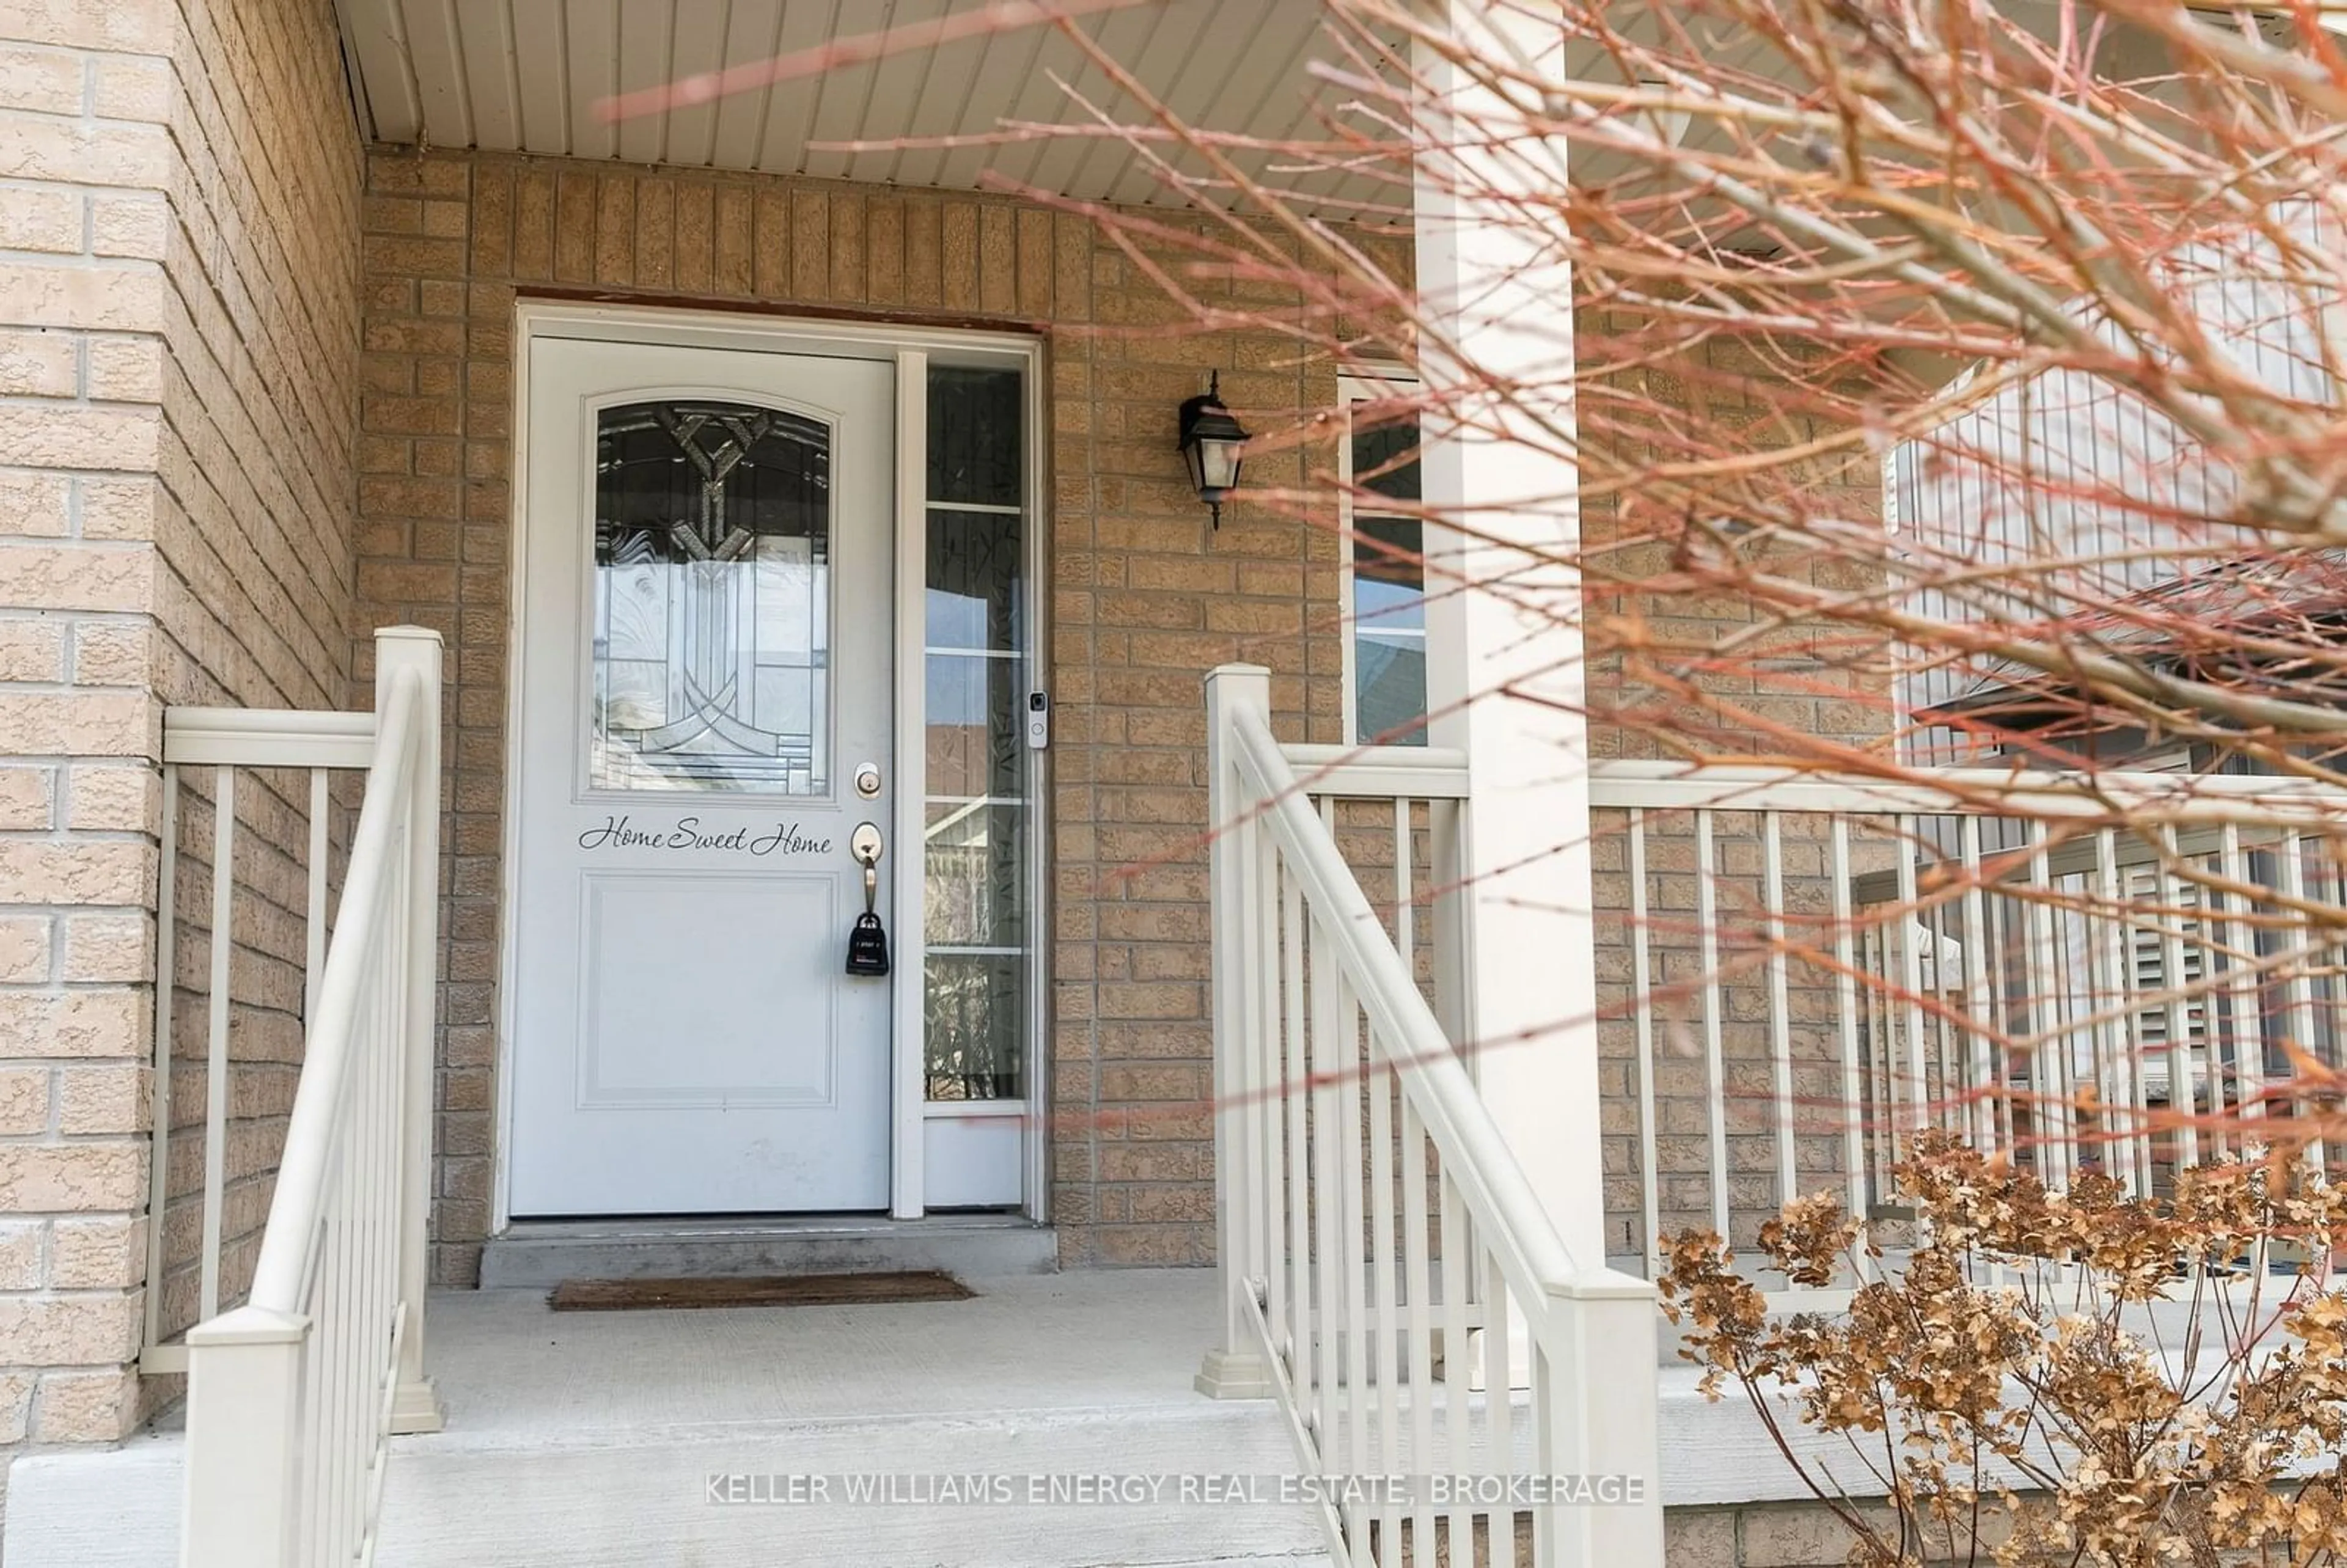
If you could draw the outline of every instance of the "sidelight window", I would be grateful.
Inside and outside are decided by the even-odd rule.
[[[1022,729],[1030,639],[1024,379],[1016,369],[934,366],[928,383],[925,613],[926,750],[926,1089],[931,1102],[1015,1100],[1026,1093],[1031,892],[1029,833],[1032,768]]]

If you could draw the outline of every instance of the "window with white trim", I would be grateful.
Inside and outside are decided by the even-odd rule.
[[[1418,422],[1412,414],[1379,415],[1365,407],[1415,384],[1405,378],[1348,378],[1339,383],[1348,422],[1340,459],[1346,702],[1346,739],[1351,743],[1426,745],[1427,690],[1424,523],[1410,511],[1420,499]]]

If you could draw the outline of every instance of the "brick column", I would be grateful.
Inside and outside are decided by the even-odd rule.
[[[0,1440],[70,1440],[119,1437],[141,1414],[135,1363],[142,1327],[149,1028],[159,723],[149,650],[157,564],[149,535],[161,439],[163,260],[169,228],[171,6],[127,3],[0,6]]]
[[[100,1440],[124,1436],[177,1382],[138,1376],[145,1308],[161,710],[167,702],[342,707],[346,692],[357,312],[357,138],[329,0],[0,0],[0,1442]]]

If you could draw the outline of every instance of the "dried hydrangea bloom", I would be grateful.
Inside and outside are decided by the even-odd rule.
[[[2189,1168],[2162,1194],[2142,1198],[2093,1172],[2062,1190],[1946,1138],[1926,1139],[1896,1174],[1921,1218],[1920,1243],[1906,1255],[1885,1255],[1831,1194],[1793,1203],[1759,1235],[1768,1265],[1804,1288],[1857,1280],[1845,1312],[1771,1315],[1766,1296],[1716,1235],[1698,1230],[1665,1237],[1662,1297],[1713,1398],[1736,1384],[1778,1436],[1788,1419],[1848,1439],[1850,1464],[1827,1466],[1782,1450],[1850,1532],[1852,1564],[1900,1568],[1945,1560],[2103,1568],[2314,1567],[2347,1560],[2347,1293],[2335,1285],[2330,1264],[2347,1236],[2347,1196],[2280,1159]],[[1870,1492],[1886,1497],[1888,1512],[1846,1501]]]

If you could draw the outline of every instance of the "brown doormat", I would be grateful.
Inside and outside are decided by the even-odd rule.
[[[938,1270],[818,1275],[694,1278],[585,1279],[564,1281],[550,1293],[548,1305],[555,1311],[622,1310],[902,1303],[969,1299],[976,1294],[953,1276]]]

